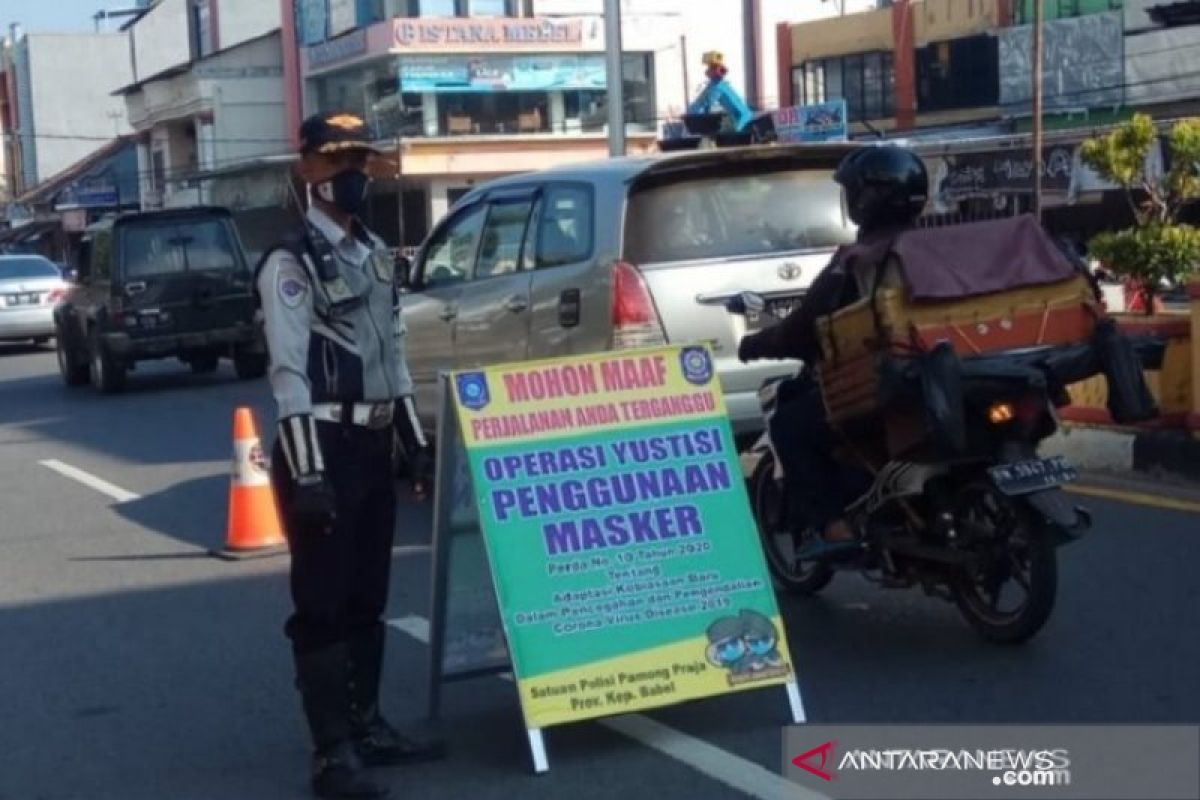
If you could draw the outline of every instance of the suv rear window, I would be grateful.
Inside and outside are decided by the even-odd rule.
[[[831,248],[853,241],[855,230],[845,213],[840,187],[834,182],[832,170],[791,170],[720,176],[705,175],[644,190],[629,197],[624,258],[636,264],[761,255],[807,249]]]
[[[122,277],[127,280],[189,272],[234,270],[239,263],[227,225],[220,219],[190,221],[134,222],[121,228],[120,266]]]

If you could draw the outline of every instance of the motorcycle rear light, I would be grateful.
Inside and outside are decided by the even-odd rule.
[[[988,419],[994,425],[1002,425],[1010,422],[1016,417],[1016,412],[1013,405],[1008,402],[996,402],[988,409]]]

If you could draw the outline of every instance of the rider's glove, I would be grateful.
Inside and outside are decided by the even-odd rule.
[[[757,337],[753,335],[743,336],[739,344],[738,351],[738,357],[740,361],[744,363],[756,360],[760,357],[759,355]]]

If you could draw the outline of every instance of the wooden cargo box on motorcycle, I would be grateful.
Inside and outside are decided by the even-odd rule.
[[[885,385],[888,364],[903,363],[929,353],[945,341],[960,360],[1034,348],[1089,343],[1105,314],[1088,277],[1056,247],[1032,216],[1021,217],[943,228],[909,230],[880,245],[850,247],[845,254],[849,270],[859,279],[865,298],[819,321],[818,330],[824,359],[818,371],[824,401],[832,425],[847,431],[862,425],[884,426],[888,458],[898,456],[920,442],[927,426],[920,397],[898,402]]]

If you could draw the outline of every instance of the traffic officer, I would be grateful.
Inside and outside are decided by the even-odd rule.
[[[314,744],[312,788],[322,798],[379,798],[388,794],[362,771],[364,766],[381,766],[439,757],[440,745],[403,736],[383,719],[377,702],[386,631],[381,620],[388,594],[396,504],[392,459],[396,433],[410,455],[426,453],[411,394],[412,384],[404,357],[404,335],[394,278],[394,261],[382,241],[367,230],[358,216],[369,186],[368,163],[374,152],[363,120],[347,113],[311,117],[302,124],[299,171],[312,199],[304,223],[291,239],[269,250],[260,265],[257,282],[270,358],[270,382],[278,408],[278,436],[273,455],[272,477],[291,551],[291,590],[295,609],[284,628],[293,648],[297,681]]]

